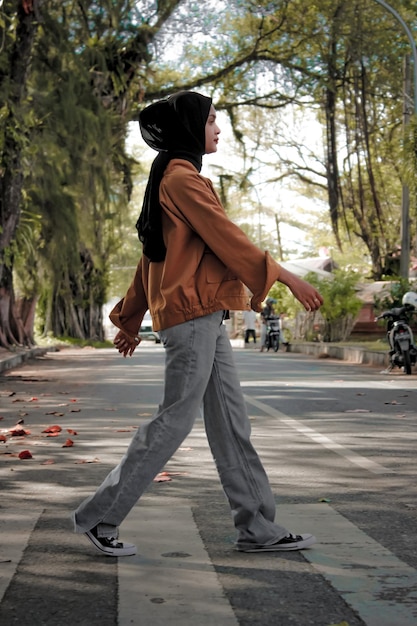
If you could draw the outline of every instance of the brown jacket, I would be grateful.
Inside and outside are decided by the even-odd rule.
[[[200,175],[194,166],[186,160],[173,159],[168,165],[160,186],[160,202],[164,209],[162,218],[164,239],[167,250],[165,262],[151,262],[143,255],[138,265],[133,281],[125,296],[110,313],[111,321],[131,337],[138,333],[144,315],[149,308],[155,331],[167,328],[185,321],[221,310],[244,310],[250,308],[260,312],[262,302],[280,273],[280,267],[267,252],[263,252],[249,241],[245,234],[228,218],[210,180]],[[253,293],[250,303],[244,284]]]

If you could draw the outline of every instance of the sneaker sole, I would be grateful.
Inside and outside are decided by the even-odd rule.
[[[91,532],[87,531],[84,534],[89,540],[98,552],[107,556],[119,557],[120,556],[131,556],[136,554],[137,550],[136,546],[132,544],[128,544],[121,548],[109,548],[102,545]]]
[[[279,544],[263,545],[255,546],[248,544],[237,545],[236,548],[238,551],[247,552],[272,552],[293,551],[300,550],[311,547],[316,542],[316,538],[312,535],[301,541],[288,544]]]

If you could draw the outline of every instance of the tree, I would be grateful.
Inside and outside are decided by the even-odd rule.
[[[387,270],[385,261],[398,244],[401,185],[405,175],[402,160],[402,78],[401,63],[409,44],[400,32],[393,40],[391,16],[367,0],[329,2],[323,0],[308,6],[296,0],[277,4],[269,3],[233,2],[210,23],[216,30],[217,38],[207,41],[195,52],[191,35],[182,55],[175,61],[176,69],[167,61],[168,77],[181,85],[180,65],[189,80],[182,82],[183,86],[209,85],[217,100],[217,107],[226,110],[248,174],[253,175],[255,160],[265,162],[265,137],[279,115],[284,125],[289,106],[319,111],[318,119],[324,130],[323,157],[307,167],[298,156],[283,159],[279,153],[277,180],[290,177],[327,191],[330,218],[337,247],[341,248],[344,238],[360,238],[368,250],[374,279],[382,278]],[[203,55],[213,60],[208,72],[202,76]],[[265,124],[260,113],[256,114],[261,124],[253,124],[254,108],[267,112]],[[157,86],[159,73],[155,72],[153,94],[160,95],[165,92]],[[411,24],[416,18],[415,7],[406,13]],[[289,141],[283,149],[293,147]],[[379,19],[374,19],[377,10]]]
[[[42,0],[23,0],[16,3],[6,0],[2,7],[2,27],[4,40],[0,60],[3,71],[0,86],[1,109],[0,146],[0,303],[0,345],[9,345],[14,343],[29,344],[30,338],[26,334],[16,306],[13,290],[13,264],[16,252],[14,239],[21,212],[22,191],[24,183],[25,163],[29,142],[28,138],[34,123],[28,100],[27,87],[36,36],[39,26],[39,15],[42,5]]]
[[[32,340],[33,309],[40,294],[45,314],[45,329],[78,337],[102,336],[101,306],[104,301],[108,275],[107,261],[110,248],[116,245],[111,225],[112,212],[118,210],[129,195],[131,159],[125,155],[124,142],[132,104],[142,92],[141,77],[149,55],[148,45],[180,0],[167,0],[141,14],[129,0],[78,3],[53,1],[43,10],[40,0],[19,2],[17,13],[13,2],[4,2],[7,43],[0,56],[5,78],[1,86],[3,104],[1,190],[2,230],[0,244],[0,282],[1,296],[0,345],[30,344]],[[33,264],[19,263],[20,285],[24,286],[22,305],[18,307],[14,297],[13,272],[18,251]],[[24,311],[28,312],[26,327],[19,318]],[[32,231],[26,227],[30,223],[37,223]]]

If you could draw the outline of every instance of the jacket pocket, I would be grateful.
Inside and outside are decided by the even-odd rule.
[[[206,253],[204,256],[204,261],[206,277],[207,283],[218,284],[230,280],[236,280],[237,278],[214,254],[210,253]]]

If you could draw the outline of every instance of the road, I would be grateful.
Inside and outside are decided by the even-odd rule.
[[[315,547],[302,553],[246,555],[233,550],[234,530],[206,442],[200,417],[193,431],[165,468],[167,474],[152,486],[122,525],[122,536],[138,545],[139,555],[119,560],[97,557],[81,535],[73,535],[68,512],[93,490],[120,458],[139,422],[148,419],[160,399],[164,349],[144,341],[132,359],[122,359],[114,350],[64,350],[29,363],[0,377],[0,428],[8,440],[0,445],[1,515],[0,586],[0,625],[34,626],[99,625],[184,626],[329,626],[337,623],[352,626],[409,626],[417,624],[417,560],[416,501],[417,377],[393,373],[384,377],[378,369],[288,353],[262,353],[249,349],[234,350],[251,419],[253,439],[268,472],[277,501],[277,519],[294,532],[313,532],[319,540]],[[29,435],[10,437],[10,431],[20,419]],[[61,425],[59,436],[49,437],[43,431],[50,425]],[[28,449],[33,458],[20,460],[18,452]],[[64,448],[67,439],[74,443]]]

